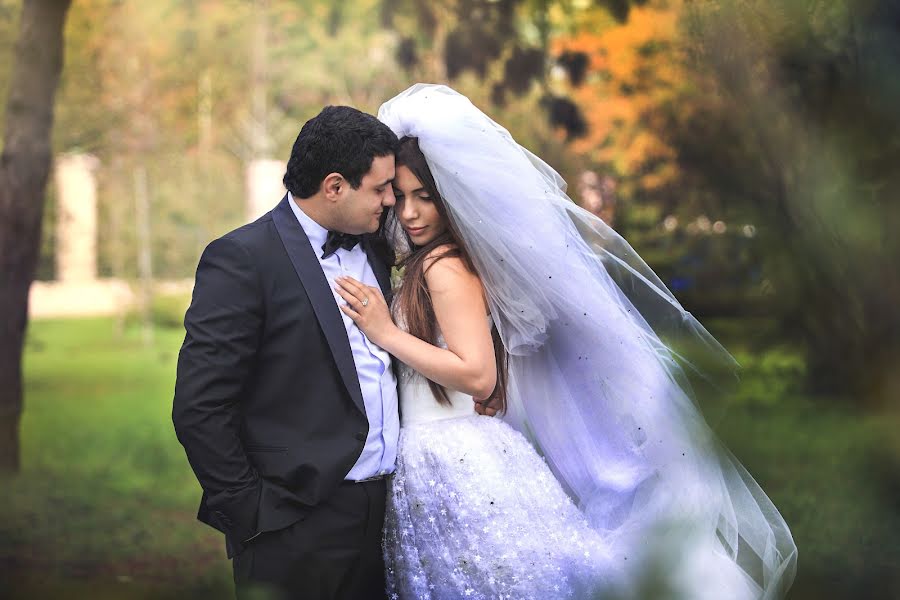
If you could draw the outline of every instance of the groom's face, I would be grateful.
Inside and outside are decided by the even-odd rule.
[[[340,230],[352,234],[373,233],[378,229],[383,211],[393,205],[395,201],[391,183],[395,175],[395,164],[393,155],[374,158],[370,169],[362,179],[360,186],[355,190],[347,184],[338,207],[338,215]]]

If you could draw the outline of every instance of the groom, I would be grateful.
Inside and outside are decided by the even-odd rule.
[[[374,117],[349,107],[328,107],[304,125],[295,142],[283,181],[288,193],[274,209],[256,221],[213,241],[205,250],[198,265],[192,303],[185,317],[186,336],[179,355],[173,415],[176,432],[203,490],[198,519],[225,533],[228,556],[232,557],[238,597],[262,588],[278,598],[376,598],[385,596],[381,540],[386,494],[385,476],[393,472],[399,431],[397,389],[389,355],[369,342],[338,307],[334,278],[346,274],[390,294],[388,255],[375,237],[385,211],[393,204],[394,154],[398,141],[392,131]]]

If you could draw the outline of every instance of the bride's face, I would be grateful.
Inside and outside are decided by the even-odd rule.
[[[396,203],[394,209],[402,226],[416,246],[423,246],[442,234],[447,228],[446,220],[439,212],[437,207],[419,179],[405,166],[397,166],[393,186]]]

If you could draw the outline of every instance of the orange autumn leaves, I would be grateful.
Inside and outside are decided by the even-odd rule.
[[[572,142],[571,149],[594,164],[610,167],[619,175],[646,190],[658,188],[672,182],[677,173],[674,161],[675,153],[660,134],[664,126],[664,110],[674,102],[685,79],[681,66],[678,23],[681,1],[652,2],[642,7],[633,7],[626,23],[599,28],[596,22],[584,24],[574,35],[554,39],[552,46],[553,55],[558,56],[564,52],[583,52],[589,59],[588,74],[584,84],[568,92],[582,111],[589,126],[588,135]]]

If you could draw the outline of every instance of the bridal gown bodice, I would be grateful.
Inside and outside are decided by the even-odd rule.
[[[476,416],[472,397],[461,392],[448,389],[446,390],[450,405],[439,403],[435,400],[428,383],[427,379],[403,363],[399,363],[398,374],[398,394],[400,405],[401,427],[453,418]],[[439,334],[438,341],[440,347],[447,348],[443,338]]]

